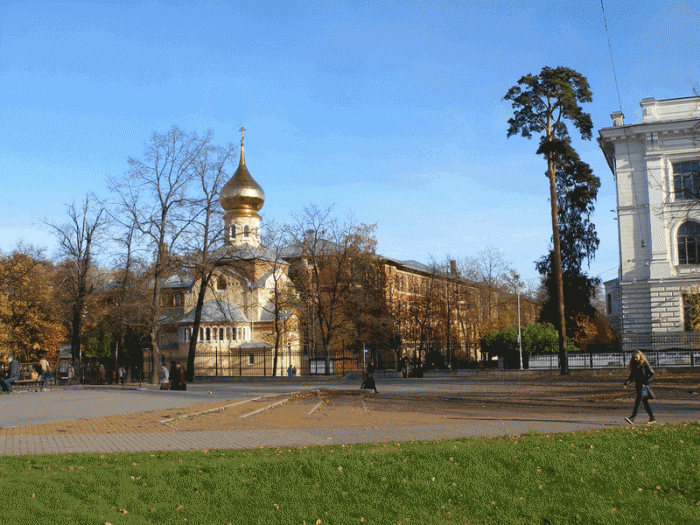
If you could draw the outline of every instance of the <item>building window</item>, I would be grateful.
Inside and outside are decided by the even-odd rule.
[[[675,199],[696,199],[700,198],[700,161],[696,160],[674,163],[673,164],[674,189]]]
[[[608,314],[612,314],[612,294],[607,294],[606,299],[607,308],[607,312]]]
[[[250,366],[254,365],[255,361],[254,358],[254,354],[249,354],[249,358],[248,365]]]
[[[232,330],[232,340],[235,341],[237,340],[237,331],[235,327],[233,327]]]
[[[182,300],[182,296],[179,294],[178,294],[174,296],[175,306],[181,306]]]
[[[226,277],[220,276],[217,282],[217,290],[222,291],[226,290],[227,286],[227,282],[225,278]]]
[[[201,327],[200,326],[199,333],[199,340],[200,342],[204,340],[204,329]]]
[[[224,328],[219,328],[219,340],[222,341],[224,340]]]
[[[249,237],[250,229],[248,225],[247,224],[244,228],[244,237],[247,238]]]
[[[696,331],[700,331],[700,294],[683,294],[684,331],[689,332]]]
[[[206,335],[206,341],[209,342],[211,341],[211,329],[207,327],[205,331]]]
[[[237,232],[236,225],[231,225],[230,235],[231,239],[235,240],[236,238]]]
[[[700,224],[693,222],[685,222],[679,227],[677,236],[678,242],[678,263],[682,265],[688,264],[700,264],[700,260],[698,252],[700,244]]]

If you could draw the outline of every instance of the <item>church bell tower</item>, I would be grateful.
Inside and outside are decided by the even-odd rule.
[[[258,213],[264,204],[265,196],[263,189],[251,176],[245,164],[244,141],[244,126],[241,130],[240,162],[237,169],[233,176],[222,189],[220,194],[219,203],[225,211],[224,219],[226,230],[226,245],[231,246],[239,246],[247,245],[257,248],[260,244],[260,222],[261,218]]]

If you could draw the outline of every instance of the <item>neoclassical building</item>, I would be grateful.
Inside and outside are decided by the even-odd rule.
[[[224,261],[211,280],[205,295],[198,332],[193,331],[196,304],[201,283],[189,277],[174,275],[162,282],[162,301],[161,334],[159,347],[162,362],[168,364],[172,361],[186,363],[191,338],[197,338],[195,376],[272,375],[276,316],[282,329],[278,350],[277,375],[282,375],[290,364],[301,371],[303,364],[299,358],[300,341],[295,314],[275,308],[274,293],[294,289],[288,277],[288,264],[263,246],[260,239],[260,212],[265,200],[264,191],[249,173],[245,161],[244,143],[241,139],[239,166],[232,177],[221,190],[219,202],[224,211],[225,243],[217,258]],[[150,369],[150,363],[145,363],[146,370]]]
[[[635,336],[646,336],[651,340],[664,341],[664,347],[684,347],[690,339],[683,336],[693,329],[693,313],[700,288],[700,96],[665,100],[646,98],[641,101],[642,121],[636,124],[625,124],[623,113],[612,113],[612,126],[600,130],[599,143],[616,181],[620,263],[618,277],[605,283],[607,313],[622,337],[623,344],[633,344]]]

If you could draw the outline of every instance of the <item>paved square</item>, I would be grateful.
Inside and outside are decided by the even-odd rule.
[[[186,392],[161,391],[151,386],[140,389],[87,387],[55,388],[49,393],[24,393],[0,396],[0,455],[49,453],[216,449],[230,449],[432,439],[520,434],[533,430],[542,433],[565,432],[621,426],[632,405],[634,392],[621,389],[624,373],[561,377],[555,374],[521,374],[515,373],[469,377],[378,380],[379,395],[359,392],[359,383],[339,378],[283,381],[271,380],[189,385]],[[652,401],[659,423],[700,420],[700,401],[697,394],[698,374],[658,374],[655,386],[659,400]]]

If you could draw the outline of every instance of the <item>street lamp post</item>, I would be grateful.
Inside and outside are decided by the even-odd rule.
[[[521,329],[520,304],[520,276],[516,273],[514,276],[516,280],[517,298],[517,303],[518,325],[518,333],[517,337],[519,349],[520,365],[520,370],[523,370],[522,344]]]

